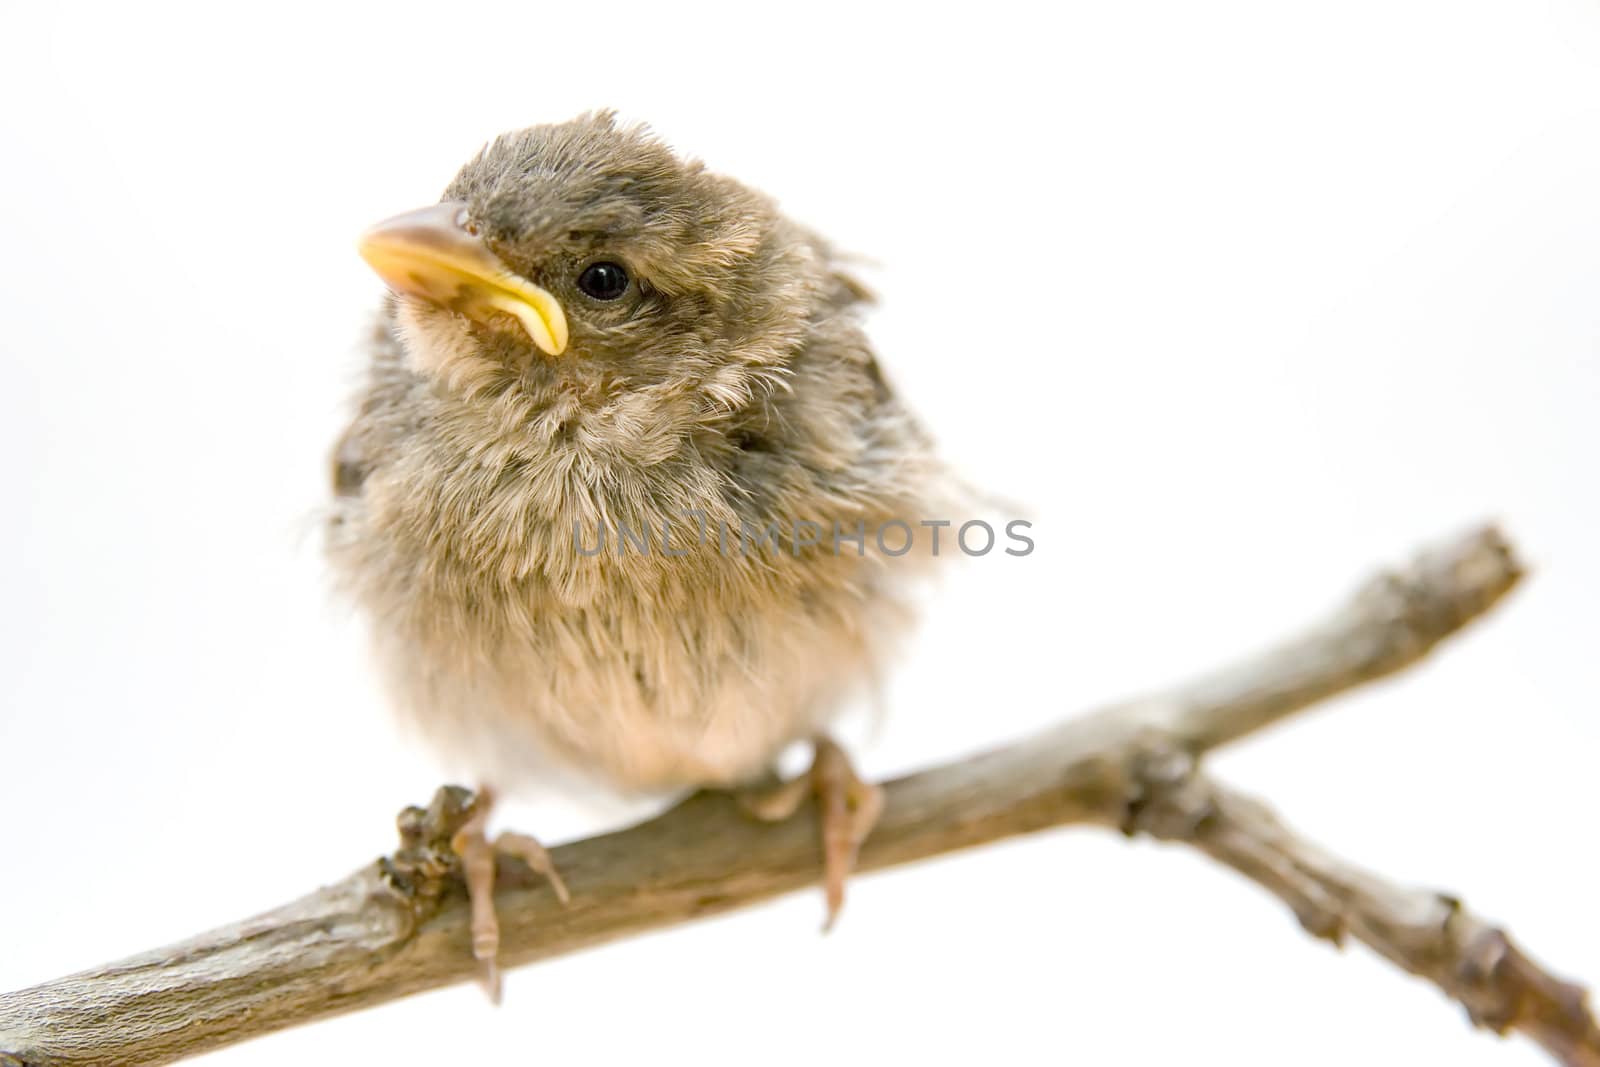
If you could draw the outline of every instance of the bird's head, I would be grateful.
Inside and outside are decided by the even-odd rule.
[[[730,401],[778,364],[797,341],[827,279],[816,249],[761,196],[676,155],[641,127],[620,126],[610,113],[595,113],[562,124],[539,126],[501,136],[465,166],[447,188],[440,203],[381,222],[363,237],[360,252],[397,295],[397,318],[415,368],[448,381],[498,380],[586,386],[590,393],[645,389],[726,392]]]

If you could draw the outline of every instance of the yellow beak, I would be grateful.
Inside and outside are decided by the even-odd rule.
[[[467,229],[467,205],[458,201],[448,201],[387,219],[365,232],[359,244],[359,253],[390,288],[400,293],[424,299],[482,322],[490,322],[498,312],[515,317],[537,347],[550,356],[560,355],[568,344],[568,327],[562,307],[552,294],[510,271],[479,236]]]

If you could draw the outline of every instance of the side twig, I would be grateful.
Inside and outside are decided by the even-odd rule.
[[[1171,691],[1091,713],[1017,744],[886,783],[885,813],[859,855],[859,870],[870,871],[1053,826],[1082,823],[1150,831],[1194,844],[1284,896],[1317,933],[1345,929],[1467,1004],[1475,1020],[1496,1029],[1521,1028],[1571,1064],[1594,1064],[1594,1026],[1577,990],[1543,973],[1504,938],[1451,904],[1406,912],[1407,897],[1330,861],[1319,867],[1268,815],[1191,773],[1197,757],[1341,691],[1405,668],[1498,601],[1521,576],[1510,549],[1496,531],[1485,528],[1423,553],[1408,567],[1371,582],[1320,626],[1254,658]],[[168,1062],[272,1031],[474,977],[464,895],[443,847],[462,811],[462,795],[445,789],[429,810],[407,809],[399,852],[282,908],[182,943],[0,997],[0,1061],[3,1067]],[[753,903],[815,883],[821,873],[816,828],[810,816],[775,825],[757,824],[722,794],[696,794],[649,822],[553,850],[573,897],[564,908],[546,884],[513,868],[498,886],[502,963],[513,966]],[[1152,752],[1186,769],[1176,777],[1152,777]]]
[[[1514,1030],[1523,1032],[1566,1067],[1600,1067],[1600,1028],[1588,1010],[1585,990],[1544,971],[1500,929],[1467,910],[1460,900],[1444,893],[1399,887],[1330,855],[1292,832],[1261,801],[1239,794],[1197,770],[1194,759],[1175,749],[1154,747],[1132,766],[1137,788],[1123,829],[1190,845],[1262,886],[1289,906],[1307,932],[1341,946],[1349,935],[1405,971],[1431,982],[1462,1005],[1473,1024],[1503,1035]]]

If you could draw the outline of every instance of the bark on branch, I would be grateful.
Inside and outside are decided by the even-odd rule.
[[[1300,842],[1260,805],[1230,793],[1196,771],[1199,756],[1339,692],[1405,668],[1498,601],[1521,576],[1513,554],[1497,532],[1486,527],[1420,554],[1410,566],[1375,578],[1321,625],[1260,655],[1174,690],[1090,713],[1020,743],[886,783],[885,814],[860,853],[859,870],[870,871],[1053,826],[1089,823],[1186,842],[1252,878],[1288,902],[1311,932],[1334,938],[1346,931],[1466,1005],[1472,1021],[1501,1032],[1521,1029],[1564,1063],[1600,1067],[1600,1037],[1580,990],[1544,972],[1506,938],[1449,899],[1393,888]],[[0,1065],[157,1064],[474,976],[465,900],[445,845],[459,815],[460,795],[444,790],[429,810],[407,809],[399,851],[289,905],[185,942],[0,997]],[[809,812],[783,825],[757,824],[724,795],[698,793],[646,823],[553,850],[574,899],[564,908],[545,884],[512,867],[498,886],[502,962],[510,967],[752,903],[816,883],[821,872],[816,826]]]
[[[1403,970],[1433,983],[1464,1006],[1472,1023],[1500,1034],[1521,1030],[1564,1065],[1600,1066],[1600,1036],[1583,988],[1549,974],[1527,956],[1504,931],[1467,910],[1459,899],[1442,893],[1401,887],[1334,857],[1294,833],[1260,801],[1237,793],[1196,770],[1194,759],[1175,749],[1152,748],[1146,760],[1135,763],[1135,777],[1144,787],[1130,807],[1125,830],[1190,845],[1262,886],[1289,906],[1308,933],[1342,946],[1347,935],[1356,938]]]

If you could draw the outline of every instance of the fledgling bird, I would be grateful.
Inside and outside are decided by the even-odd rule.
[[[394,292],[382,308],[356,416],[336,447],[327,552],[340,582],[368,615],[383,675],[400,711],[428,741],[463,758],[496,790],[571,769],[627,790],[752,787],[792,742],[816,740],[813,774],[749,798],[756,814],[781,818],[814,791],[821,809],[830,923],[856,850],[882,803],[823,732],[849,690],[862,684],[905,622],[904,592],[930,560],[926,546],[895,556],[904,535],[873,536],[884,524],[950,517],[962,495],[879,369],[857,318],[867,295],[825,241],[785,218],[766,197],[677,156],[646,130],[598,113],[501,136],[461,169],[438,204],[379,224],[362,239],[362,254]],[[456,843],[474,902],[474,952],[492,969],[498,937],[491,897],[495,848],[519,855],[566,892],[535,838],[507,833],[490,846],[483,834],[486,807]]]

